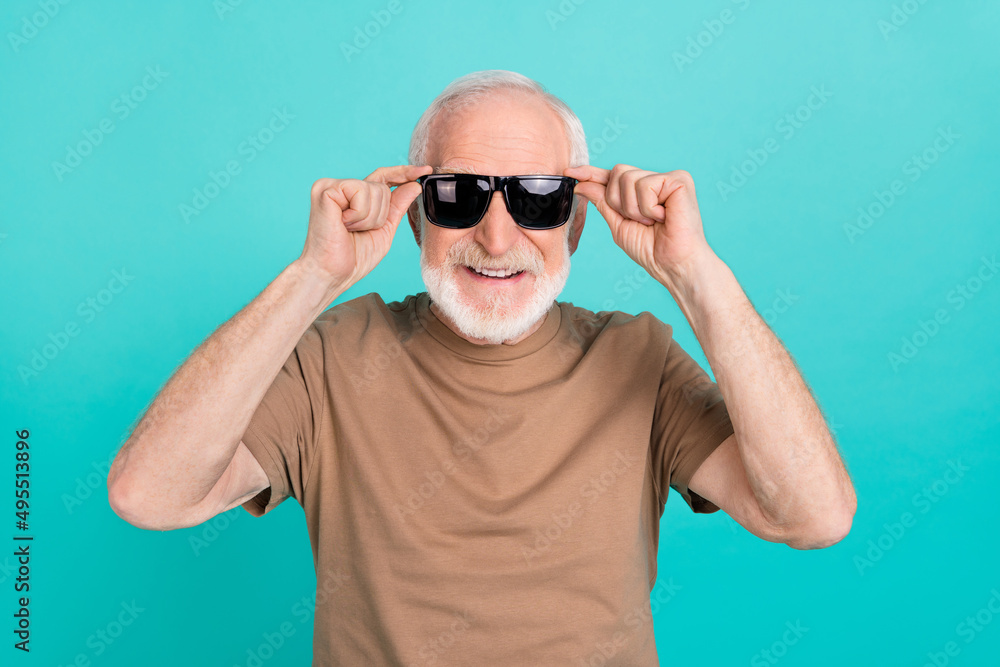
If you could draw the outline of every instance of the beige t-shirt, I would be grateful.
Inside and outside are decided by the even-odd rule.
[[[304,507],[319,587],[314,620],[314,665],[657,665],[649,595],[655,580],[659,526],[669,486],[677,490],[696,513],[719,508],[686,488],[697,467],[734,430],[720,392],[700,366],[672,339],[672,328],[648,313],[594,312],[556,301],[538,331],[516,345],[474,345],[455,334],[430,311],[426,292],[387,304],[375,293],[339,304],[323,313],[307,330],[258,407],[242,440],[267,472],[271,487],[242,506],[258,517],[292,496]]]

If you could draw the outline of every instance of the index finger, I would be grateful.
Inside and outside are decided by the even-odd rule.
[[[426,165],[400,165],[396,166],[382,167],[377,169],[363,180],[384,183],[390,186],[398,186],[408,182],[415,181],[418,177],[429,174],[433,171],[433,167]]]
[[[586,181],[595,182],[604,185],[608,184],[610,177],[611,171],[588,165],[573,167],[564,170],[563,174],[582,182]]]

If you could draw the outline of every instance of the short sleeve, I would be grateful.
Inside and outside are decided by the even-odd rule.
[[[667,353],[658,393],[653,425],[651,446],[660,489],[673,488],[681,495],[695,513],[710,513],[719,510],[718,506],[689,489],[688,485],[695,472],[704,461],[734,430],[728,411],[718,386],[698,364],[672,337],[672,331],[668,325]],[[661,504],[666,502],[666,495],[661,493]]]
[[[267,474],[271,486],[241,505],[252,515],[258,517],[268,512],[289,497],[294,497],[301,505],[310,463],[314,457],[315,447],[325,408],[326,393],[322,338],[314,322],[306,331],[268,389],[253,415],[243,438],[243,442]]]

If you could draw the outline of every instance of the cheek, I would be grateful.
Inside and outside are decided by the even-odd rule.
[[[565,237],[560,237],[559,239],[544,246],[542,250],[545,263],[547,269],[550,273],[561,269],[565,260]]]
[[[472,244],[472,232],[460,232],[456,230],[445,230],[438,228],[425,241],[427,257],[434,264],[440,266],[446,263],[450,253],[463,246]]]
[[[428,263],[435,265],[439,265],[443,262],[447,252],[447,245],[443,244],[439,236],[432,232],[424,236],[421,246],[421,253]]]

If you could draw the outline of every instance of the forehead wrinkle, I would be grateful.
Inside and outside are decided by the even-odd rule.
[[[486,137],[479,135],[449,137],[439,145],[441,149],[453,154],[466,155],[474,159],[487,159],[491,157],[512,161],[534,162],[540,159],[558,159],[562,147],[552,144],[551,137],[541,134],[534,135],[525,131],[521,135],[503,136],[493,134]]]
[[[546,175],[557,174],[558,169],[553,169],[545,158],[530,151],[519,147],[511,147],[499,152],[505,154],[499,158],[496,153],[492,154],[488,151],[476,150],[468,146],[459,145],[454,147],[448,147],[440,164],[434,166],[435,173],[458,173],[486,175],[482,173],[482,167],[476,167],[475,164],[520,164],[527,165],[528,169],[519,169],[518,173],[524,175]]]
[[[442,113],[435,121],[429,146],[431,162],[436,173],[481,173],[487,169],[495,169],[505,174],[542,175],[562,175],[561,167],[568,163],[571,147],[565,137],[565,130],[557,113],[546,105],[533,97],[498,95],[475,107]]]
[[[434,174],[457,174],[488,175],[490,174],[480,174],[478,169],[461,166],[444,166],[440,167],[434,167]],[[530,171],[528,172],[523,172],[518,175],[551,175],[546,171]]]
[[[543,148],[544,153],[559,158],[559,154],[571,148],[563,121],[556,110],[540,96],[534,93],[512,90],[498,90],[474,100],[471,104],[454,109],[445,109],[435,118],[429,133],[438,150],[449,144],[453,147],[467,145],[484,147],[491,153],[498,151],[502,152],[515,147]]]

